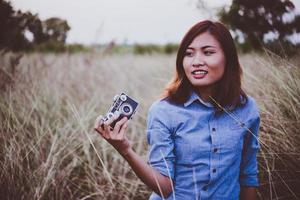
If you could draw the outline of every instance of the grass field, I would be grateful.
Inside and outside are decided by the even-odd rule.
[[[147,161],[147,147],[145,131],[147,111],[152,102],[159,98],[163,88],[173,75],[175,62],[175,55],[146,55],[118,54],[106,55],[95,52],[81,54],[30,54],[19,57],[15,54],[6,54],[1,56],[0,64],[0,199],[134,199],[139,200],[148,198],[151,191],[137,178],[123,158],[93,130],[93,124],[97,115],[105,113],[110,105],[113,96],[123,91],[139,101],[140,105],[136,116],[130,123],[127,135],[133,141],[135,151]],[[254,54],[241,55],[240,59],[244,71],[243,82],[245,90],[256,99],[260,109],[261,118],[259,164],[261,186],[259,190],[260,199],[300,199],[300,192],[296,186],[300,184],[300,68],[299,63],[296,59],[288,61],[266,52],[264,55]]]

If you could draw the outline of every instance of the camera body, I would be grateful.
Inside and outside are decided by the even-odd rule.
[[[138,106],[138,102],[137,102],[124,93],[119,94],[121,95],[116,95],[114,98],[112,106],[109,109],[106,115],[102,118],[103,122],[107,121],[108,120],[113,117],[116,112],[118,112],[120,113],[119,117],[110,124],[110,128],[114,128],[115,124],[125,116],[126,117],[129,119],[133,119],[132,118],[135,113]]]

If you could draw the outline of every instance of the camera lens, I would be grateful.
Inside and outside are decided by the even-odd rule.
[[[125,115],[129,116],[132,112],[133,110],[132,106],[129,104],[123,104],[121,108],[121,112]]]
[[[130,110],[129,106],[124,106],[124,108],[123,109],[125,113],[129,113],[130,111]]]

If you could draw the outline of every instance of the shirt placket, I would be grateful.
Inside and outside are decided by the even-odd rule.
[[[202,199],[205,199],[204,196],[209,196],[208,192],[209,194],[210,183],[216,181],[218,176],[219,162],[220,142],[219,135],[219,131],[217,122],[214,117],[211,117],[208,123],[209,125],[209,132],[211,139],[210,163],[210,179],[208,183],[202,188]]]

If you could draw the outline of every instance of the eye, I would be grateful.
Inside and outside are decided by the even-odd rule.
[[[185,56],[191,57],[193,54],[193,52],[187,51],[185,52]]]
[[[209,50],[205,50],[204,53],[204,55],[209,56],[215,53],[214,51]]]

